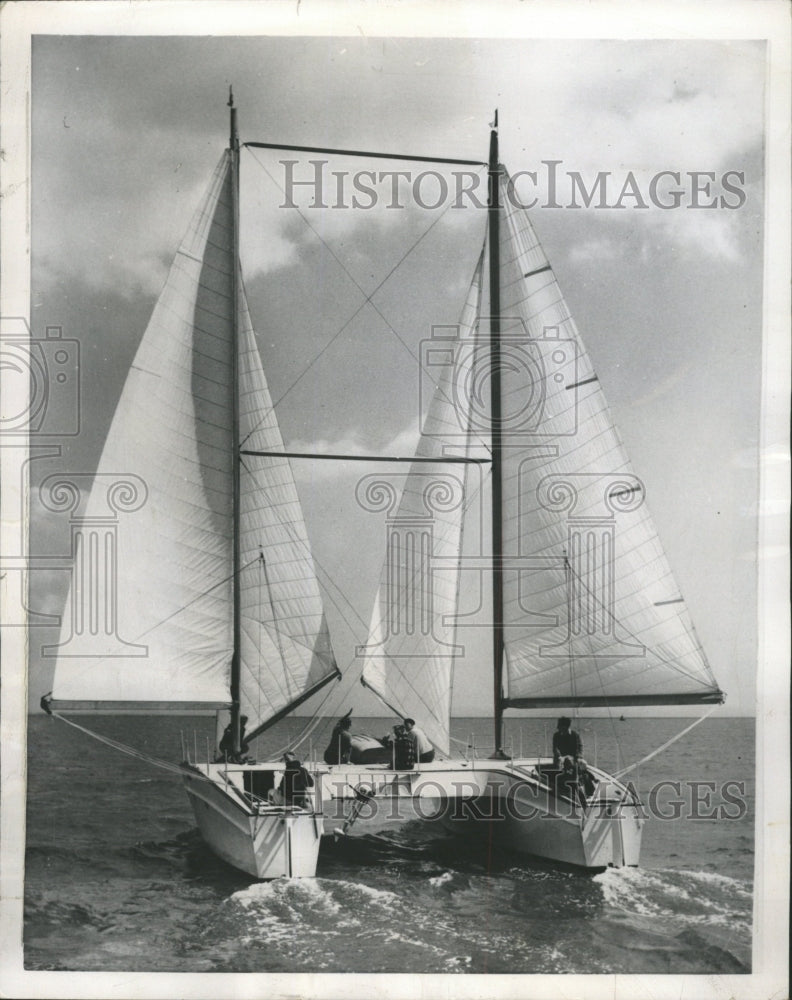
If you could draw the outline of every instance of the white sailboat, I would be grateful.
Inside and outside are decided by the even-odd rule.
[[[442,345],[446,355],[400,499],[394,501],[395,527],[362,656],[362,682],[395,713],[419,719],[436,752],[434,761],[396,768],[396,762],[312,764],[314,786],[290,802],[273,793],[283,778],[284,762],[184,761],[179,767],[202,837],[222,859],[259,878],[314,876],[325,822],[337,823],[334,806],[349,805],[347,829],[365,802],[426,803],[429,812],[460,828],[485,825],[510,849],[588,869],[638,864],[643,814],[634,790],[616,777],[591,766],[597,788],[578,797],[559,786],[553,758],[511,755],[503,743],[503,714],[506,709],[716,703],[722,699],[651,524],[640,482],[630,469],[596,376],[526,212],[512,204],[509,176],[498,161],[497,123],[490,140],[488,238],[462,307],[457,337]],[[97,554],[87,533],[78,539],[72,585],[58,649],[53,693],[42,701],[48,711],[215,711],[229,715],[236,760],[242,760],[242,718],[247,717],[249,742],[339,677],[290,461],[280,434],[245,297],[239,258],[239,139],[231,100],[231,139],[176,256],[126,381],[103,451],[96,479],[123,468],[146,482],[150,502],[117,530],[124,570],[117,583],[119,606],[135,609],[137,646],[85,657],[78,638],[87,567],[116,553]],[[494,672],[495,753],[487,759],[451,753],[450,721],[454,655],[462,577],[471,568],[491,578],[493,659],[481,669]],[[492,497],[491,551],[474,559],[463,553],[469,469],[486,469]],[[491,391],[483,423],[479,393],[458,391],[484,374]],[[481,317],[485,270],[489,270],[489,317]],[[85,517],[99,516],[103,498],[91,496]]]

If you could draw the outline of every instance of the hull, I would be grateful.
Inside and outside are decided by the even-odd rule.
[[[202,838],[221,859],[258,879],[315,876],[322,833],[337,833],[344,821],[358,833],[416,818],[441,825],[446,831],[469,838],[485,836],[501,849],[591,871],[638,865],[644,815],[634,793],[611,776],[592,768],[597,784],[595,792],[584,805],[556,795],[542,771],[550,763],[537,759],[514,761],[447,760],[420,765],[409,771],[395,771],[386,765],[309,765],[316,783],[309,803],[302,807],[275,807],[267,801],[266,790],[277,786],[283,769],[279,763],[185,768],[185,785]]]
[[[184,780],[187,793],[202,838],[218,857],[234,867],[261,880],[284,877],[301,878],[315,877],[322,831],[322,817],[311,808],[306,809],[263,805],[248,806],[236,790],[186,773]]]
[[[498,772],[492,774],[484,795],[471,802],[450,801],[446,805],[445,825],[448,830],[469,835],[477,830],[487,836],[493,844],[509,851],[593,871],[600,871],[608,867],[638,866],[644,817],[641,805],[617,783],[602,773],[597,794],[584,804],[557,797],[541,782],[523,779],[518,773],[519,767],[512,767],[508,773]]]

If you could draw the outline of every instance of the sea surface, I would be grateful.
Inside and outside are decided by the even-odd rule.
[[[752,887],[754,860],[754,720],[711,718],[630,775],[650,815],[644,829],[641,867],[587,875],[503,852],[490,856],[485,845],[467,842],[418,819],[380,829],[357,824],[346,839],[323,838],[316,879],[257,882],[217,860],[200,840],[180,778],[103,745],[55,719],[36,714],[29,719],[24,943],[26,968],[40,970],[231,972],[606,973],[747,973],[751,971]],[[82,717],[74,721],[156,756],[178,763],[185,745],[202,756],[214,734],[211,720],[188,717]],[[637,761],[689,724],[691,719],[580,719],[586,759],[607,769]],[[526,719],[507,723],[515,754],[544,752],[554,727],[553,720]],[[263,760],[294,739],[307,719],[283,720],[253,746]],[[451,733],[482,748],[492,741],[489,719],[457,719]],[[382,735],[395,720],[356,720],[354,731]],[[324,720],[313,736],[313,752],[323,749],[333,720]]]

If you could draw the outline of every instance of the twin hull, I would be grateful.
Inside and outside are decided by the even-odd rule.
[[[279,785],[284,767],[279,764],[185,766],[184,781],[202,838],[222,860],[260,879],[315,876],[322,832],[333,833],[351,815],[367,829],[415,818],[442,823],[444,829],[468,836],[487,835],[504,849],[590,870],[638,865],[644,811],[631,790],[607,774],[590,768],[598,782],[596,791],[585,807],[553,794],[536,769],[549,763],[538,759],[515,761],[443,761],[421,765],[413,771],[396,771],[377,765],[341,765],[311,769],[316,784],[302,807],[270,804],[266,791]]]

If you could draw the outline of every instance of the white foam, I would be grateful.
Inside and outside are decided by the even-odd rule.
[[[398,901],[399,897],[394,893],[388,890],[378,889],[362,883],[346,881],[347,880],[338,880],[336,881],[326,881],[328,885],[345,889],[363,896],[372,901],[390,904]]]
[[[429,884],[436,888],[437,888],[449,882],[454,878],[451,872],[445,872],[442,874],[429,879]]]
[[[753,895],[751,884],[745,880],[739,879],[719,873],[711,872],[693,871],[689,871],[684,873],[693,880],[714,885],[720,886],[737,895],[748,899],[752,899]]]
[[[750,933],[751,913],[744,904],[751,900],[751,894],[740,881],[715,873],[674,870],[649,871],[642,869],[627,868],[623,869],[609,869],[593,879],[601,886],[607,904],[625,911],[649,917],[671,918],[688,924],[707,925],[728,925]],[[707,894],[703,889],[707,884],[719,890],[716,897]],[[680,900],[690,905],[694,912],[680,912]]]
[[[321,907],[332,913],[339,912],[340,906],[333,899],[318,879],[278,879],[272,881],[255,883],[231,895],[231,900],[245,907],[255,906],[272,902],[287,905],[291,910],[307,906],[311,908]]]

